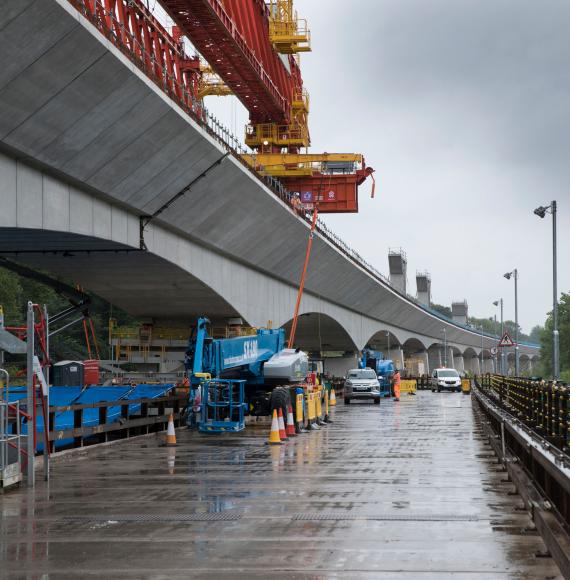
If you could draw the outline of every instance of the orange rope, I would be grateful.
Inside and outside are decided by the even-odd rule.
[[[93,342],[97,356],[97,359],[100,360],[100,353],[97,339],[94,326],[93,321],[90,317],[89,321],[91,332]]]
[[[306,275],[308,267],[312,245],[318,214],[318,208],[315,206],[313,214],[310,232],[306,252],[304,264],[299,287],[297,297],[288,344],[288,348],[293,348],[296,331],[301,300],[304,288]]]
[[[92,359],[92,354],[91,347],[88,334],[87,323],[85,317],[83,320],[83,325],[85,337],[88,353],[89,359]]]

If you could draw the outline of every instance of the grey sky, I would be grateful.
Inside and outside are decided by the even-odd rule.
[[[368,260],[387,273],[387,248],[401,246],[407,252],[410,292],[415,293],[415,269],[431,271],[433,300],[445,304],[466,297],[473,317],[493,316],[492,301],[504,296],[507,317],[514,318],[513,284],[501,276],[516,266],[520,271],[520,321],[525,331],[542,322],[551,306],[551,219],[540,221],[532,212],[535,206],[559,200],[559,232],[560,290],[570,291],[570,66],[570,3],[565,0],[359,0],[347,1],[296,0],[299,16],[307,19],[312,32],[313,52],[302,56],[303,77],[311,96],[310,126],[314,151],[362,152],[376,170],[377,194],[373,201],[368,198],[369,185],[361,189],[360,214],[328,217],[326,221]],[[227,100],[212,107],[241,133],[242,115],[236,105]]]

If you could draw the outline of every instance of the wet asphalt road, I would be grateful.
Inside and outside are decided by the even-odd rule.
[[[419,580],[561,578],[552,559],[535,557],[544,547],[538,535],[522,532],[531,523],[513,491],[474,422],[470,398],[461,394],[435,394],[421,391],[416,397],[404,396],[402,402],[383,401],[380,407],[364,402],[337,406],[333,413],[334,423],[317,432],[302,435],[277,448],[264,445],[267,428],[248,427],[245,433],[232,436],[202,436],[178,429],[178,448],[161,448],[155,435],[71,455],[54,462],[49,488],[41,480],[34,493],[23,488],[1,496],[0,578],[103,578],[327,578]]]

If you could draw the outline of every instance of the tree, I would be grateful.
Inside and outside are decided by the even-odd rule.
[[[542,339],[542,333],[544,329],[545,328],[539,325],[534,326],[531,331],[529,336],[530,342],[536,343],[540,343]]]
[[[3,307],[6,326],[16,326],[25,324],[27,305],[28,300],[47,307],[48,313],[53,316],[69,307],[69,302],[55,292],[52,288],[34,280],[23,277],[14,272],[0,267],[0,303]],[[82,360],[89,356],[82,323],[78,322],[64,331],[53,336],[50,341],[50,353],[53,360],[73,359]],[[91,303],[89,312],[94,325],[101,357],[108,358],[108,350],[107,337],[108,329],[107,322],[111,314],[118,320],[119,324],[132,324],[134,319],[118,309],[112,310],[112,306],[104,300],[96,296],[91,295]],[[94,351],[91,356],[96,356]]]
[[[560,367],[561,371],[566,377],[570,370],[570,293],[562,293],[559,303],[558,311],[560,340]],[[541,334],[541,360],[543,376],[553,377],[553,319],[552,312],[550,312],[546,321],[545,326]]]
[[[431,307],[434,310],[438,312],[444,316],[448,318],[452,318],[452,312],[450,307],[445,306],[437,304],[432,304]]]

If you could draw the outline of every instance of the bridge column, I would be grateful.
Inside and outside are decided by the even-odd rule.
[[[453,368],[458,371],[458,373],[462,374],[465,370],[465,361],[463,356],[455,354],[454,357],[454,364]]]
[[[345,377],[348,371],[352,369],[358,368],[358,358],[356,354],[339,357],[332,357],[324,358],[324,373],[334,377]]]
[[[427,354],[429,370],[430,373],[435,369],[443,366],[442,349],[440,345],[434,345],[428,349]]]
[[[401,371],[404,369],[404,351],[402,347],[391,348],[391,349],[387,351],[387,358],[393,360],[396,367]]]
[[[447,358],[446,362],[444,359],[444,365],[445,363],[448,368],[455,368],[454,365],[454,353],[453,348],[449,347],[447,349]]]
[[[471,356],[473,357],[468,357],[464,359],[465,370],[470,372],[476,375],[480,374],[480,369],[479,360],[477,356]]]
[[[424,369],[424,373],[428,375],[430,374],[430,360],[428,351],[427,350],[418,354],[418,357],[421,358],[425,368]]]

